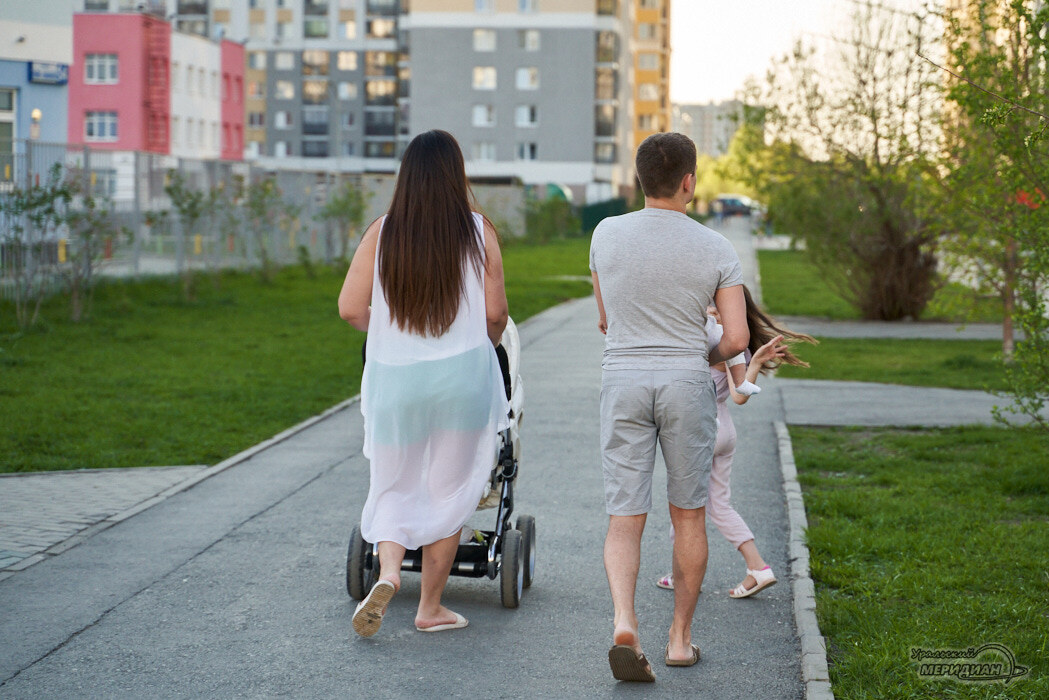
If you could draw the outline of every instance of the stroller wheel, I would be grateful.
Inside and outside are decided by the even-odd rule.
[[[362,538],[359,524],[352,529],[348,551],[346,569],[346,584],[349,595],[356,600],[363,600],[369,591],[376,577],[375,571],[367,566],[367,559],[371,546]]]
[[[502,544],[501,571],[501,597],[502,605],[507,608],[518,608],[523,588],[524,566],[523,567],[522,536],[520,531],[512,529],[505,531]]]
[[[531,586],[533,580],[535,569],[535,549],[536,545],[535,518],[529,515],[521,515],[517,521],[516,528],[521,532],[522,540],[523,580],[523,585],[526,589]]]

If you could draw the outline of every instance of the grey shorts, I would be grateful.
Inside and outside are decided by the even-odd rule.
[[[658,440],[667,468],[667,494],[670,504],[683,509],[693,509],[706,506],[707,486],[716,438],[716,403],[714,387],[708,372],[700,370],[666,370],[607,370],[603,371],[600,406],[602,460],[607,512],[611,515],[629,516],[647,513],[651,510],[655,447]]]

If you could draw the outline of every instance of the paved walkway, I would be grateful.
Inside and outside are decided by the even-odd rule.
[[[612,683],[605,658],[611,630],[610,605],[600,556],[605,526],[597,437],[597,406],[602,338],[596,329],[596,307],[591,296],[550,310],[521,326],[526,404],[518,511],[536,515],[539,535],[538,574],[517,611],[500,608],[497,582],[452,578],[446,602],[471,618],[469,629],[449,635],[418,635],[411,624],[419,578],[409,573],[381,633],[371,640],[356,639],[348,626],[353,607],[342,582],[346,543],[367,491],[368,468],[360,453],[362,433],[359,411],[352,403],[264,445],[182,492],[175,483],[155,505],[80,539],[0,581],[0,695],[6,698],[83,696],[222,697],[263,696],[340,697],[365,682],[372,697],[463,696],[481,692],[494,697],[601,697],[644,692]],[[956,409],[972,409],[981,392],[939,392],[906,388],[772,379],[761,396],[734,411],[741,439],[733,475],[735,505],[754,530],[763,554],[784,581],[751,601],[732,601],[725,595],[743,574],[739,555],[715,532],[711,533],[710,564],[697,616],[696,635],[704,660],[694,669],[668,669],[656,664],[660,697],[719,698],[802,698],[801,653],[794,621],[785,507],[775,422],[857,423],[869,415],[910,425],[959,418]],[[668,518],[660,487],[646,533],[638,595],[643,642],[651,658],[659,659],[670,611],[670,596],[653,585],[669,565]],[[177,478],[177,469],[40,475],[65,496],[93,488],[91,479],[123,479],[129,488],[154,476]],[[14,503],[14,490],[38,477],[0,478],[0,504]],[[959,417],[964,422],[989,418],[978,408]],[[0,528],[0,539],[25,524],[21,521]],[[489,527],[490,514],[477,517],[476,526]],[[727,230],[746,257],[746,243]],[[98,510],[128,513],[121,504]],[[190,482],[205,475],[188,471]]]

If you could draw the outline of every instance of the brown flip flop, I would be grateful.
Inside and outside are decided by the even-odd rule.
[[[644,654],[636,652],[631,645],[614,645],[608,653],[609,662],[614,678],[621,681],[644,682],[655,682],[655,676]]]
[[[668,641],[665,653],[665,666],[686,667],[691,666],[697,663],[700,659],[700,651],[699,647],[691,643],[692,657],[689,659],[682,660],[672,659],[669,656],[669,649],[670,645]]]

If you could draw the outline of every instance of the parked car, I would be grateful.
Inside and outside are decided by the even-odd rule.
[[[750,215],[757,204],[747,196],[732,194],[721,194],[714,199],[716,212],[719,208],[722,216]]]

